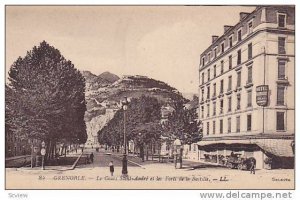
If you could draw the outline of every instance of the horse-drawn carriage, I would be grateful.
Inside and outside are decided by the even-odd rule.
[[[255,166],[256,165],[256,161],[254,157],[248,157],[250,158],[244,157],[240,154],[236,154],[233,153],[225,159],[225,166],[232,169],[246,170],[250,170],[252,164],[252,160]]]

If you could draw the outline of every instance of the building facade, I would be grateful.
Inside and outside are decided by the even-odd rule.
[[[292,167],[294,154],[293,150],[295,127],[294,121],[295,109],[294,93],[295,89],[295,53],[295,8],[291,6],[259,6],[251,13],[240,13],[240,21],[234,26],[224,26],[224,34],[220,37],[212,35],[212,44],[200,55],[199,76],[199,118],[203,124],[203,140],[198,143],[200,154],[200,159],[221,164],[233,152],[245,157],[255,157],[257,168],[265,168],[268,164],[266,160],[272,160],[275,167]],[[256,103],[256,98],[265,101],[266,105],[260,106]],[[259,95],[265,88],[263,100]]]

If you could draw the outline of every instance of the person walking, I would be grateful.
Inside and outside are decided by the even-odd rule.
[[[255,174],[255,162],[252,158],[251,160],[250,165],[250,174],[253,174],[251,173]]]
[[[92,164],[94,160],[94,156],[93,151],[90,155],[90,158]]]
[[[111,176],[113,176],[114,170],[114,166],[113,161],[110,161],[109,165]]]

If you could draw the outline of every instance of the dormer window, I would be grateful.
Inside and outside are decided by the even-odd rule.
[[[282,13],[278,13],[278,27],[283,28],[287,27],[286,26],[286,14]]]
[[[225,44],[223,42],[221,45],[221,53],[224,53],[225,48]]]
[[[218,57],[217,56],[217,46],[214,50],[214,58]]]
[[[252,33],[253,31],[253,22],[252,19],[249,23],[248,21],[248,34]]]
[[[237,35],[238,41],[239,43],[242,39],[242,30],[240,30],[242,29],[238,30]]]
[[[230,36],[228,40],[229,40],[229,47],[230,49],[233,45],[233,36]]]

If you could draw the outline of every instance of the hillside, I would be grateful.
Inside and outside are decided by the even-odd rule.
[[[82,75],[83,75],[86,81],[86,90],[88,91],[92,90],[96,90],[102,87],[104,87],[108,86],[118,80],[119,80],[119,77],[116,75],[109,72],[105,72],[101,74],[98,76],[94,74],[93,74],[89,71],[82,71]]]
[[[94,138],[99,130],[103,126],[113,117],[115,112],[120,108],[120,102],[124,97],[137,98],[143,95],[150,96],[157,98],[161,103],[165,103],[173,100],[177,100],[182,99],[186,100],[176,89],[163,82],[143,76],[136,75],[134,76],[124,76],[121,78],[109,72],[105,72],[97,76],[88,71],[84,71],[83,74],[86,80],[86,91],[87,111],[85,115],[85,120],[87,125],[88,133],[90,138]]]

